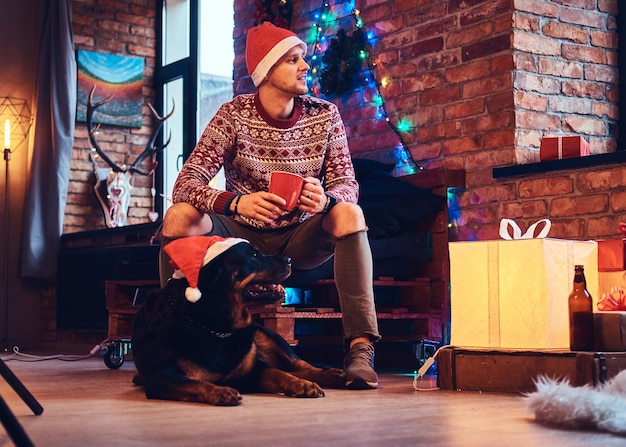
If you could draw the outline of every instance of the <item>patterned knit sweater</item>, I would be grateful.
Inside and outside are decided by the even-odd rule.
[[[197,145],[184,165],[176,180],[173,191],[173,202],[187,202],[203,212],[225,214],[226,208],[234,195],[268,190],[270,173],[277,170],[292,172],[305,177],[315,177],[320,179],[325,190],[339,201],[356,203],[358,198],[358,188],[347,142],[344,125],[335,104],[317,98],[306,96],[297,97],[293,114],[289,119],[279,120],[271,118],[261,105],[258,95],[246,94],[238,96],[231,101],[222,105],[205,130]],[[302,212],[297,209],[269,225],[254,219],[238,216],[231,216],[236,220],[258,228],[270,229],[289,226],[310,218],[311,214]],[[209,186],[210,180],[224,167],[226,192]]]

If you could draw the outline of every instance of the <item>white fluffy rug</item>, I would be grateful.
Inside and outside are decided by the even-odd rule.
[[[550,379],[542,376],[536,381],[537,391],[526,395],[524,399],[530,411],[533,411],[537,420],[570,428],[595,428],[621,434],[626,434],[626,369],[606,383],[595,387],[590,386],[576,387],[571,386],[567,381]]]

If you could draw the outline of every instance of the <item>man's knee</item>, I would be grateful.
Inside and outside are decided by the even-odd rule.
[[[167,211],[163,219],[163,226],[162,233],[164,237],[172,238],[206,234],[207,232],[211,231],[212,227],[211,221],[209,216],[199,211],[191,205],[183,202],[172,205]]]
[[[364,214],[360,206],[353,203],[341,202],[334,206],[324,218],[322,225],[324,229],[336,238],[340,238],[358,232],[367,230]]]

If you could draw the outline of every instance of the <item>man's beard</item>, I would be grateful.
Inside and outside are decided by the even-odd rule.
[[[270,80],[273,87],[280,90],[285,93],[296,96],[304,95],[308,93],[309,89],[307,84],[298,82],[289,84],[285,83],[277,83]]]

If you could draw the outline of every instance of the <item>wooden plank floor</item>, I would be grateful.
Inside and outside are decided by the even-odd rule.
[[[380,378],[381,389],[369,391],[326,390],[326,397],[317,399],[301,399],[270,395],[245,395],[242,406],[235,407],[215,407],[197,404],[147,400],[142,391],[131,383],[135,370],[130,357],[119,370],[108,369],[99,355],[78,361],[45,360],[36,362],[10,361],[5,362],[45,409],[42,415],[36,417],[5,381],[0,378],[0,392],[36,446],[186,446],[404,446],[482,446],[516,447],[543,446],[623,446],[626,438],[602,432],[565,430],[536,423],[519,395],[452,391],[414,391],[410,375],[383,373]],[[11,446],[12,442],[0,426],[0,446]]]

